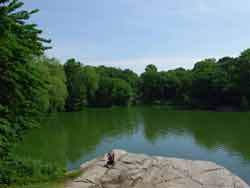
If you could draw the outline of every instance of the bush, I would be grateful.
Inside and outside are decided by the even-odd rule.
[[[4,185],[17,184],[23,184],[40,182],[45,181],[50,181],[59,179],[64,177],[65,169],[62,168],[58,165],[54,163],[51,163],[26,159],[11,159],[3,161],[0,164],[0,184]]]

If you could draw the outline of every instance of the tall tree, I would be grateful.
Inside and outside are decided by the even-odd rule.
[[[11,142],[19,139],[24,130],[26,130],[38,125],[37,121],[40,114],[47,111],[49,106],[47,88],[48,90],[48,84],[47,80],[42,78],[41,75],[42,71],[40,66],[34,62],[34,56],[39,56],[43,54],[46,49],[49,49],[44,44],[50,41],[39,37],[42,32],[35,24],[30,24],[28,21],[31,15],[39,11],[37,10],[27,11],[22,9],[23,3],[17,0],[1,0],[0,3],[0,184],[5,184],[16,183],[34,175],[35,171],[40,171],[37,174],[43,175],[50,172],[36,166],[36,169],[31,165],[17,159],[14,159],[10,152]],[[59,172],[56,170],[49,175]]]
[[[67,80],[67,86],[69,95],[68,96],[67,100],[66,109],[69,111],[79,110],[87,103],[86,99],[87,95],[86,93],[87,93],[84,81],[85,80],[84,75],[81,74],[82,68],[81,63],[76,61],[75,59],[70,59],[65,63],[64,68],[66,74]]]
[[[40,106],[32,102],[38,100],[37,97],[42,90],[46,83],[44,83],[39,78],[39,71],[30,63],[34,55],[41,55],[48,48],[44,46],[44,42],[50,42],[40,37],[42,32],[36,25],[27,23],[27,21],[31,15],[37,12],[38,10],[29,11],[19,10],[23,5],[23,3],[17,0],[4,0],[0,2],[0,75],[0,89],[1,93],[0,98],[0,103],[4,112],[5,112],[1,119],[1,123],[0,127],[3,128],[9,125],[2,122],[9,122],[13,125],[14,133],[17,134],[22,127],[27,127],[28,123],[24,123],[27,117],[35,112],[35,110],[31,110],[31,106],[38,111],[40,110]],[[20,114],[23,118],[18,118]],[[12,121],[19,121],[15,123]]]

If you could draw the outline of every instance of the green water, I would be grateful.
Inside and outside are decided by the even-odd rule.
[[[69,170],[79,168],[80,164],[87,160],[91,159],[108,151],[114,148],[120,148],[132,152],[190,159],[206,160],[213,161],[226,167],[239,176],[249,182],[250,178],[250,113],[225,113],[190,111],[171,111],[163,107],[132,107],[130,108],[94,109],[87,109],[81,112],[73,113],[60,113],[52,115],[44,121],[42,129],[37,129],[33,130],[27,134],[22,142],[18,144],[16,150],[17,154],[23,157],[46,160],[59,163],[64,166]]]

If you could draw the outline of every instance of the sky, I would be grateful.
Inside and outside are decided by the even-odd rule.
[[[37,24],[44,32],[43,36],[52,39],[52,44],[53,49],[46,52],[48,56],[55,57],[64,62],[70,58],[76,58],[84,64],[95,65],[104,65],[122,68],[130,68],[138,73],[142,73],[147,64],[154,64],[161,70],[167,70],[179,67],[192,68],[195,62],[202,59],[212,57],[219,58],[225,56],[237,56],[243,50],[250,47],[250,26],[249,22],[250,14],[250,0],[23,0],[26,9],[32,9],[39,8],[40,12],[32,16],[31,21]]]

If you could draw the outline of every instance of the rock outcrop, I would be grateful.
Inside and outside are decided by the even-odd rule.
[[[226,169],[211,162],[201,161],[194,161],[181,159],[153,156],[149,156],[142,154],[134,154],[121,150],[114,150],[115,156],[115,164],[113,167],[109,168],[104,167],[106,160],[104,156],[85,163],[81,167],[82,175],[68,184],[67,187],[72,188],[249,188],[249,186],[242,180],[238,177],[234,175]]]

